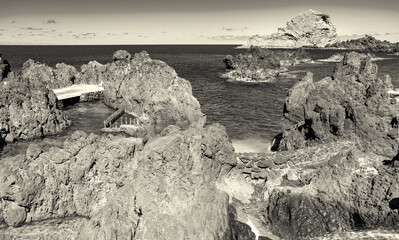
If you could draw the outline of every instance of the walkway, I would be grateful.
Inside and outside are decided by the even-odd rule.
[[[57,89],[53,89],[53,91],[56,95],[58,100],[63,100],[71,98],[78,97],[84,94],[89,93],[103,91],[104,87],[103,86],[95,85],[84,84],[80,84],[78,85],[73,85],[69,87],[61,88]]]

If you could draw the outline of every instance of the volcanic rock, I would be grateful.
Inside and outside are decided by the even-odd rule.
[[[54,89],[66,87],[74,84],[77,73],[77,70],[72,66],[68,65],[64,63],[58,63],[54,69],[46,65],[39,62],[35,62],[34,60],[30,59],[23,64],[22,75],[23,78],[29,79],[30,84],[34,85],[38,85],[45,84],[48,89]]]
[[[285,28],[279,28],[277,33],[265,36],[256,35],[250,38],[248,42],[245,46],[249,47],[251,45],[269,48],[297,48],[305,46],[318,47],[323,47],[330,43],[334,43],[337,39],[337,35],[336,30],[331,21],[329,15],[311,10],[300,14],[287,22]]]
[[[239,81],[254,82],[259,82],[270,81],[274,79],[282,73],[286,73],[288,70],[283,66],[291,66],[306,62],[310,62],[311,60],[309,54],[302,49],[294,51],[269,50],[258,47],[251,46],[245,54],[240,54],[234,57],[230,55],[226,56],[223,60],[228,71],[223,77]]]
[[[284,108],[284,114],[285,122],[282,126],[284,130],[281,141],[277,143],[280,150],[298,149],[318,143],[332,142],[341,139],[352,139],[357,141],[362,147],[380,155],[391,156],[396,155],[398,148],[398,139],[391,139],[392,131],[398,131],[397,121],[398,111],[390,102],[388,92],[392,87],[390,76],[377,77],[377,65],[372,63],[369,56],[353,52],[346,54],[342,62],[337,65],[331,78],[326,78],[318,82],[313,82],[312,74],[308,74],[304,79],[293,86],[290,90]]]
[[[18,75],[11,74],[6,80],[7,84],[0,84],[0,142],[6,141],[11,142],[18,139],[31,139],[45,137],[43,136],[59,133],[69,126],[70,123],[60,110],[56,109],[56,97],[54,93],[46,88],[43,84],[37,83],[33,85],[28,81],[21,79]]]
[[[61,218],[78,215],[89,218],[79,230],[78,239],[108,239],[113,236],[122,239],[128,239],[133,236],[137,239],[228,239],[231,235],[228,212],[228,196],[215,188],[215,181],[226,174],[236,163],[234,149],[222,125],[211,125],[202,129],[192,128],[154,139],[145,144],[142,139],[121,137],[89,135],[78,131],[65,141],[64,148],[53,148],[28,161],[24,155],[3,159],[0,163],[0,198],[9,200],[22,207],[27,209],[26,221],[30,222],[52,218]]]
[[[9,65],[8,61],[1,57],[1,54],[0,56],[0,82],[7,77],[8,73],[11,71],[10,64]]]
[[[127,112],[131,112],[138,116],[140,120],[150,133],[160,134],[168,125],[175,125],[183,129],[193,126],[202,127],[206,120],[204,115],[201,111],[199,103],[192,95],[191,83],[177,76],[176,72],[164,62],[157,60],[152,60],[145,51],[134,55],[134,57],[130,62],[125,59],[116,61],[106,65],[106,70],[103,75],[105,92],[105,103],[115,108],[124,108]]]
[[[392,43],[386,40],[382,41],[383,40],[379,40],[372,36],[368,35],[365,35],[367,36],[357,39],[353,39],[349,40],[326,45],[326,48],[348,49],[353,50],[373,51],[376,52],[399,52],[399,42],[397,43]]]

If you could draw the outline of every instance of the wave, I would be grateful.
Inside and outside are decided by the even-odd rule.
[[[234,147],[236,152],[254,152],[258,153],[265,152],[270,152],[271,145],[271,141],[264,139],[249,138],[241,140],[236,139],[232,139],[232,143]]]

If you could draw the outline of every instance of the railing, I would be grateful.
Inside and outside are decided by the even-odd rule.
[[[116,111],[107,118],[104,122],[104,128],[112,128],[112,127],[116,128],[124,126],[122,127],[125,127],[140,126],[140,122],[137,116],[137,114],[133,113],[132,112],[133,118],[129,117],[130,118],[125,117],[121,117],[125,114],[125,109],[119,109]],[[121,119],[119,127],[118,125],[118,121],[119,117]]]
[[[118,120],[125,112],[125,109],[119,109],[116,111],[107,118],[104,122],[104,128],[111,127],[112,127],[112,124]]]

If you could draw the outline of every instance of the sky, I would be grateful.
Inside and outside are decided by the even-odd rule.
[[[338,34],[344,38],[359,37],[369,33],[379,39],[399,42],[399,0],[279,0],[275,1],[263,0],[148,0],[141,1],[133,0],[20,0],[13,0],[1,5],[0,12],[0,44],[30,45],[53,44],[65,45],[83,44],[243,44],[252,34],[266,35],[277,31],[278,27],[284,27],[285,23],[300,13],[311,9],[329,14]]]

